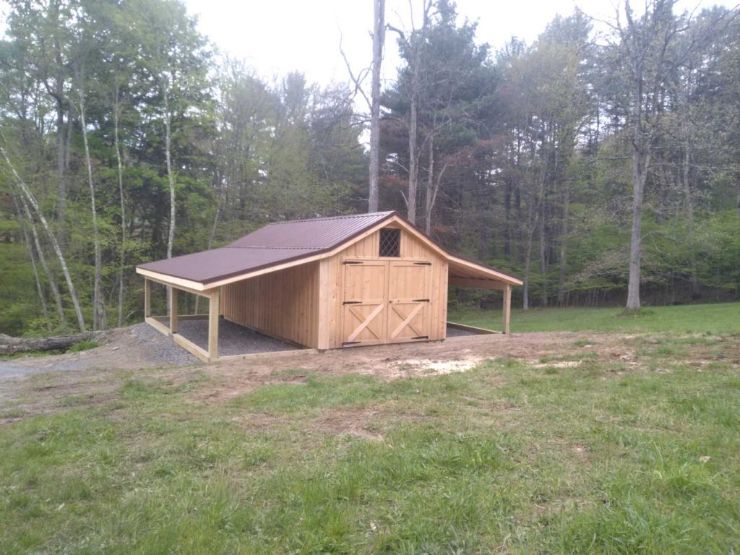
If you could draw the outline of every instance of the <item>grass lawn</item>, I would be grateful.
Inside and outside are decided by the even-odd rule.
[[[58,385],[57,409],[27,414],[22,405],[0,410],[0,553],[395,553],[735,553],[740,547],[740,517],[738,336],[672,334],[629,339],[634,357],[604,357],[589,341],[573,341],[559,355],[530,360],[498,357],[464,373],[385,381],[369,375],[328,376],[296,369],[276,372],[276,382],[218,403],[201,394],[218,378],[215,370],[108,372],[105,379],[116,384],[107,395],[70,394]],[[33,377],[32,388],[49,390],[61,377]]]
[[[625,314],[622,308],[553,308],[522,310],[512,310],[511,328],[513,332],[556,331],[608,331],[631,332],[662,332],[730,334],[740,334],[740,303],[681,305],[643,308],[638,314]],[[449,320],[495,330],[501,330],[501,310],[468,309],[450,310]]]

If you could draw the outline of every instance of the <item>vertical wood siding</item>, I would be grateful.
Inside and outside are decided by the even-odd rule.
[[[319,262],[314,262],[227,285],[223,287],[222,309],[225,319],[277,338],[288,340],[309,347],[316,347],[318,339],[319,303]]]
[[[369,260],[374,259],[395,261],[410,260],[422,260],[431,262],[430,278],[430,305],[426,316],[429,320],[428,328],[430,340],[440,340],[446,337],[448,281],[448,265],[446,261],[421,241],[402,230],[401,235],[401,248],[400,257],[379,259],[379,232],[373,233],[332,257],[326,261],[327,280],[333,292],[327,298],[331,305],[327,311],[327,319],[321,324],[329,327],[327,348],[340,348],[344,339],[343,313],[344,283],[343,261],[355,259]],[[353,284],[346,284],[351,288]]]
[[[428,309],[424,309],[425,328],[429,330],[429,340],[440,340],[446,337],[448,278],[448,263],[421,241],[401,230],[401,257],[379,258],[379,232],[373,233],[330,258],[224,286],[221,301],[223,314],[226,319],[272,336],[288,340],[306,346],[324,349],[341,347],[344,340],[343,302],[345,295],[344,260],[383,260],[399,262],[405,260],[428,261],[431,265],[428,276],[430,301]],[[346,284],[351,289],[358,284]]]

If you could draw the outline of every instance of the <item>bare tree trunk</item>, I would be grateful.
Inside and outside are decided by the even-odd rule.
[[[649,159],[647,155],[644,163],[641,162],[642,154],[638,148],[634,148],[632,165],[633,193],[632,219],[630,247],[628,287],[626,310],[635,311],[640,309],[641,250],[641,213],[643,201],[645,180]]]
[[[50,270],[44,253],[42,249],[35,223],[32,218],[26,199],[21,196],[19,201],[29,225],[35,248],[42,268],[45,274],[50,287],[55,304],[58,318],[61,325],[66,325],[66,317],[64,312],[62,300],[56,280]]]
[[[169,106],[169,83],[166,83],[163,90],[165,117],[164,119],[165,127],[165,151],[166,165],[170,196],[170,217],[168,233],[167,250],[167,258],[171,258],[172,256],[176,224],[175,220],[176,216],[176,208],[175,181],[172,169],[171,156],[171,116]]]
[[[55,33],[52,37],[51,44],[55,69],[53,90],[48,86],[48,91],[54,99],[56,106],[56,116],[57,180],[57,191],[58,195],[56,209],[56,218],[58,223],[59,243],[66,248],[67,240],[66,215],[67,195],[66,170],[68,166],[67,157],[68,142],[67,137],[71,127],[71,122],[68,114],[66,127],[64,118],[66,109],[65,92],[65,67],[59,35]],[[61,25],[60,2],[50,2],[48,16],[53,25]]]
[[[425,198],[425,232],[427,235],[431,235],[431,216],[433,208],[434,183],[434,137],[433,131],[429,138],[428,145],[428,169],[427,184]]]
[[[79,100],[79,105],[80,125],[82,134],[91,204],[91,213],[93,229],[94,264],[93,307],[93,330],[105,328],[106,324],[101,287],[102,277],[102,260],[97,215],[95,191],[95,187],[93,177],[92,166],[87,135],[85,112],[85,94],[82,88],[84,84],[80,83]]]
[[[567,244],[569,229],[568,225],[570,188],[567,181],[563,184],[562,217],[560,243],[559,262],[559,277],[557,301],[560,306],[564,305],[565,301],[565,286],[567,267]]]
[[[17,214],[21,227],[25,244],[29,255],[40,305],[46,328],[50,329],[50,324],[48,308],[45,294],[40,279],[36,261],[36,257],[28,230],[28,226],[33,224],[33,222],[24,220],[19,201],[17,195],[13,195],[13,199]]]
[[[504,256],[508,258],[511,256],[511,228],[510,230],[511,222],[511,207],[512,185],[510,177],[507,176],[505,181],[504,202],[504,214],[505,218],[504,227]]]
[[[48,237],[54,251],[58,259],[64,275],[75,311],[80,331],[85,331],[85,326],[84,317],[81,310],[78,297],[64,256],[58,242],[41,210],[35,197],[17,172],[8,155],[4,146],[0,146],[0,152],[8,165],[16,181],[17,186],[33,209],[43,228]]]
[[[225,191],[221,193],[217,206],[207,245],[207,249],[211,249],[213,241],[215,240],[215,236],[217,229],[218,224],[221,216],[222,208],[224,206],[225,198]],[[200,296],[195,294],[194,309],[194,313],[197,314],[199,309],[199,302]]]
[[[696,267],[696,262],[693,243],[694,235],[694,213],[690,179],[691,153],[691,137],[687,122],[683,119],[681,126],[681,130],[683,138],[684,157],[683,155],[681,178],[685,201],[687,225],[687,237],[689,244],[689,249],[690,259],[689,263],[690,269],[690,281],[692,297],[698,293],[699,286]],[[688,118],[688,115],[683,115],[684,118]]]
[[[533,242],[533,232],[530,232],[529,234],[525,251],[525,259],[523,281],[523,310],[529,310],[529,281],[531,262],[531,254]]]
[[[531,203],[528,203],[528,233],[525,251],[523,286],[523,310],[529,310],[529,282],[531,263],[531,256],[534,239],[534,234],[538,224],[539,207],[533,207]]]
[[[547,273],[547,255],[546,232],[546,220],[545,215],[546,205],[545,206],[544,177],[541,182],[540,189],[539,227],[539,268],[542,281],[540,293],[542,306],[547,306],[548,302]]]
[[[676,0],[663,0],[646,3],[645,12],[639,21],[635,21],[629,0],[625,0],[624,10],[627,26],[623,27],[618,23],[618,29],[622,40],[623,54],[629,65],[630,77],[635,85],[631,94],[629,112],[632,125],[632,168],[633,196],[628,285],[626,311],[636,311],[640,309],[641,251],[641,215],[645,185],[651,161],[653,135],[661,115],[665,92],[664,76],[668,46],[678,30],[672,11]]]
[[[95,339],[104,335],[100,332],[85,332],[74,335],[66,336],[58,336],[42,338],[21,338],[0,334],[0,354],[5,355],[30,351],[42,351],[66,349],[80,342]]]
[[[408,131],[409,159],[408,176],[408,195],[406,199],[407,209],[407,218],[412,224],[416,225],[418,178],[419,173],[418,130],[418,108],[421,83],[421,50],[423,42],[419,37],[411,37],[407,39],[403,32],[389,25],[389,28],[397,32],[402,40],[413,52],[411,61],[412,67],[412,72],[410,98],[410,109]],[[424,36],[429,23],[430,13],[433,4],[431,0],[423,0],[423,17],[421,31]]]
[[[126,231],[125,200],[123,182],[123,169],[119,138],[119,125],[120,111],[119,92],[117,84],[114,88],[114,104],[113,108],[114,128],[114,148],[116,156],[120,208],[121,228],[121,242],[119,256],[118,285],[119,283],[118,295],[117,324],[119,327],[123,325],[123,306],[125,293],[124,278],[124,270],[126,255]]]
[[[370,154],[369,171],[369,189],[368,212],[376,212],[379,208],[380,139],[380,82],[385,30],[385,0],[374,0],[373,60],[372,67],[371,102]]]
[[[407,218],[412,224],[416,224],[416,213],[418,170],[417,135],[418,131],[417,110],[418,95],[416,91],[418,88],[418,64],[415,64],[412,91],[412,95],[410,108],[409,131],[409,172],[408,187],[407,210]]]
[[[60,240],[62,244],[66,244],[66,178],[65,174],[66,158],[65,151],[66,141],[65,137],[64,110],[62,103],[58,99],[57,104],[57,132],[56,136],[57,158],[57,195],[56,216],[59,226]]]

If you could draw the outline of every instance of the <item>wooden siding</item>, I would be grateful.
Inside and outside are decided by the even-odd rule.
[[[222,312],[225,319],[277,338],[291,341],[305,346],[318,347],[319,297],[319,274],[320,262],[314,262],[223,286]]]
[[[324,341],[318,348],[340,348],[345,338],[344,311],[343,303],[345,295],[344,283],[345,277],[344,262],[350,260],[381,260],[398,262],[405,261],[426,261],[431,263],[429,277],[429,307],[424,309],[425,327],[429,332],[429,340],[440,340],[446,337],[447,302],[448,288],[448,266],[446,260],[429,247],[421,240],[402,230],[401,235],[401,257],[379,258],[379,230],[373,233],[324,261],[323,271],[328,275],[323,281],[329,284],[330,292],[326,296],[329,307],[325,312],[326,316],[319,323],[323,330]],[[395,342],[408,341],[408,338],[397,338]],[[396,227],[391,223],[388,227]]]

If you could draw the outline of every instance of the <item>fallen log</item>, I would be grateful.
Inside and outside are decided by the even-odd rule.
[[[4,334],[0,334],[0,355],[12,354],[33,351],[65,350],[78,343],[84,341],[99,339],[104,332],[99,331],[93,332],[86,332],[65,336],[57,336],[37,338],[22,338],[9,336]]]

